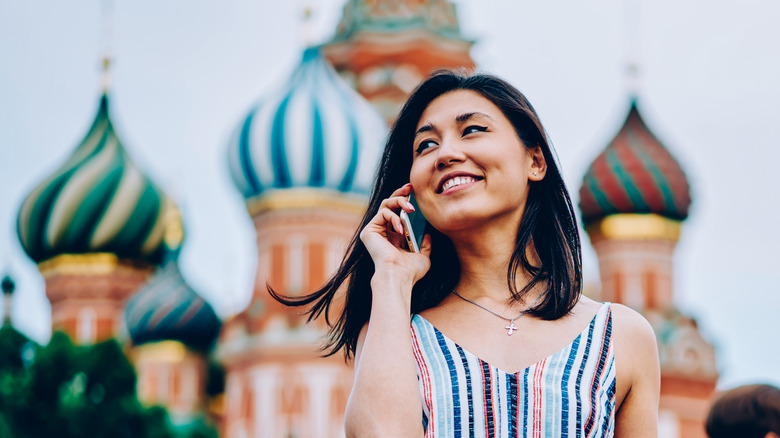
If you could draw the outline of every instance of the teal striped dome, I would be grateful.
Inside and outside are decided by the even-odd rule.
[[[284,86],[269,95],[250,110],[231,138],[228,151],[231,174],[237,187],[246,199],[254,198],[269,189],[284,189],[305,187],[330,189],[342,192],[369,193],[387,131],[387,126],[381,115],[365,100],[342,80],[317,48],[309,48],[304,52],[302,61]]]
[[[18,214],[17,231],[23,248],[34,261],[41,262],[61,254],[76,254],[102,252],[114,253],[121,258],[145,260],[152,263],[158,263],[162,254],[163,238],[163,209],[166,197],[133,162],[122,145],[114,130],[109,115],[108,98],[105,94],[101,97],[98,113],[86,136],[62,166],[32,191],[24,201]]]
[[[178,341],[195,350],[206,351],[212,348],[220,332],[221,323],[212,306],[188,285],[181,273],[175,256],[152,277],[150,281],[130,299],[125,310],[125,319],[130,336],[135,345],[168,340]]]

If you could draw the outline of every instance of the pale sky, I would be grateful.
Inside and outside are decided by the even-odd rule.
[[[472,54],[481,69],[506,78],[525,93],[537,109],[557,149],[574,202],[585,170],[619,128],[629,108],[624,70],[630,54],[640,62],[639,104],[647,123],[681,163],[691,182],[693,202],[675,258],[675,298],[680,308],[697,319],[704,334],[717,348],[721,387],[764,380],[780,385],[780,316],[780,233],[776,225],[780,212],[780,82],[780,5],[760,0],[692,2],[666,0],[598,1],[560,1],[462,0],[456,2],[464,36],[476,40]],[[193,287],[211,301],[222,317],[243,309],[252,291],[256,256],[253,227],[229,175],[226,160],[227,139],[251,104],[287,79],[303,52],[302,0],[278,1],[135,0],[115,2],[111,42],[114,63],[111,92],[113,122],[129,153],[155,181],[174,197],[183,212],[187,235],[182,255],[182,270]],[[50,309],[39,272],[22,251],[15,233],[16,214],[24,197],[68,156],[85,134],[98,108],[101,11],[98,0],[80,2],[0,0],[0,272],[10,272],[18,282],[13,319],[18,328],[43,343],[50,335]],[[316,0],[313,28],[316,43],[333,35],[344,0]],[[584,238],[586,281],[598,282],[598,266],[588,240]]]

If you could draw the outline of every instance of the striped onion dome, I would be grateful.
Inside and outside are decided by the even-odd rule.
[[[237,187],[247,200],[269,189],[308,188],[323,188],[344,192],[367,193],[370,189],[387,130],[387,126],[381,115],[366,101],[342,80],[317,48],[309,48],[304,52],[302,61],[284,86],[272,93],[251,109],[231,139],[228,152],[231,173]]]
[[[113,253],[122,258],[139,259],[158,264],[162,253],[163,235],[163,207],[166,197],[136,165],[129,156],[119,140],[109,117],[108,97],[104,94],[101,98],[98,113],[86,136],[63,165],[32,191],[24,201],[18,214],[17,232],[24,249],[34,261],[40,262],[61,254],[105,252]]]
[[[135,345],[168,340],[178,341],[195,350],[206,351],[212,348],[219,334],[221,323],[212,306],[188,285],[181,272],[176,257],[172,256],[170,260],[151,278],[149,282],[130,299],[125,310],[125,319],[131,339]]]
[[[582,213],[583,222],[587,224],[612,214],[629,213],[652,213],[675,220],[685,220],[691,203],[689,182],[680,165],[670,153],[648,128],[638,110],[636,100],[632,99],[631,106],[625,122],[615,137],[592,163],[585,175],[579,192],[580,196],[579,206]]]

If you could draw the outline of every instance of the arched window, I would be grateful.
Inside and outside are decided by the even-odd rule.
[[[645,307],[647,309],[654,309],[658,307],[658,298],[657,281],[657,277],[656,273],[651,270],[646,270],[643,275],[643,287]]]
[[[83,307],[78,314],[78,318],[76,338],[78,343],[85,344],[93,343],[96,339],[96,320],[97,318],[96,313],[92,307]]]

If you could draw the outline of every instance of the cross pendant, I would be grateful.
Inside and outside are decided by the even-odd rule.
[[[512,335],[514,331],[518,330],[516,326],[514,325],[514,321],[510,321],[510,325],[506,326],[505,328],[508,330],[507,333],[510,337]]]

